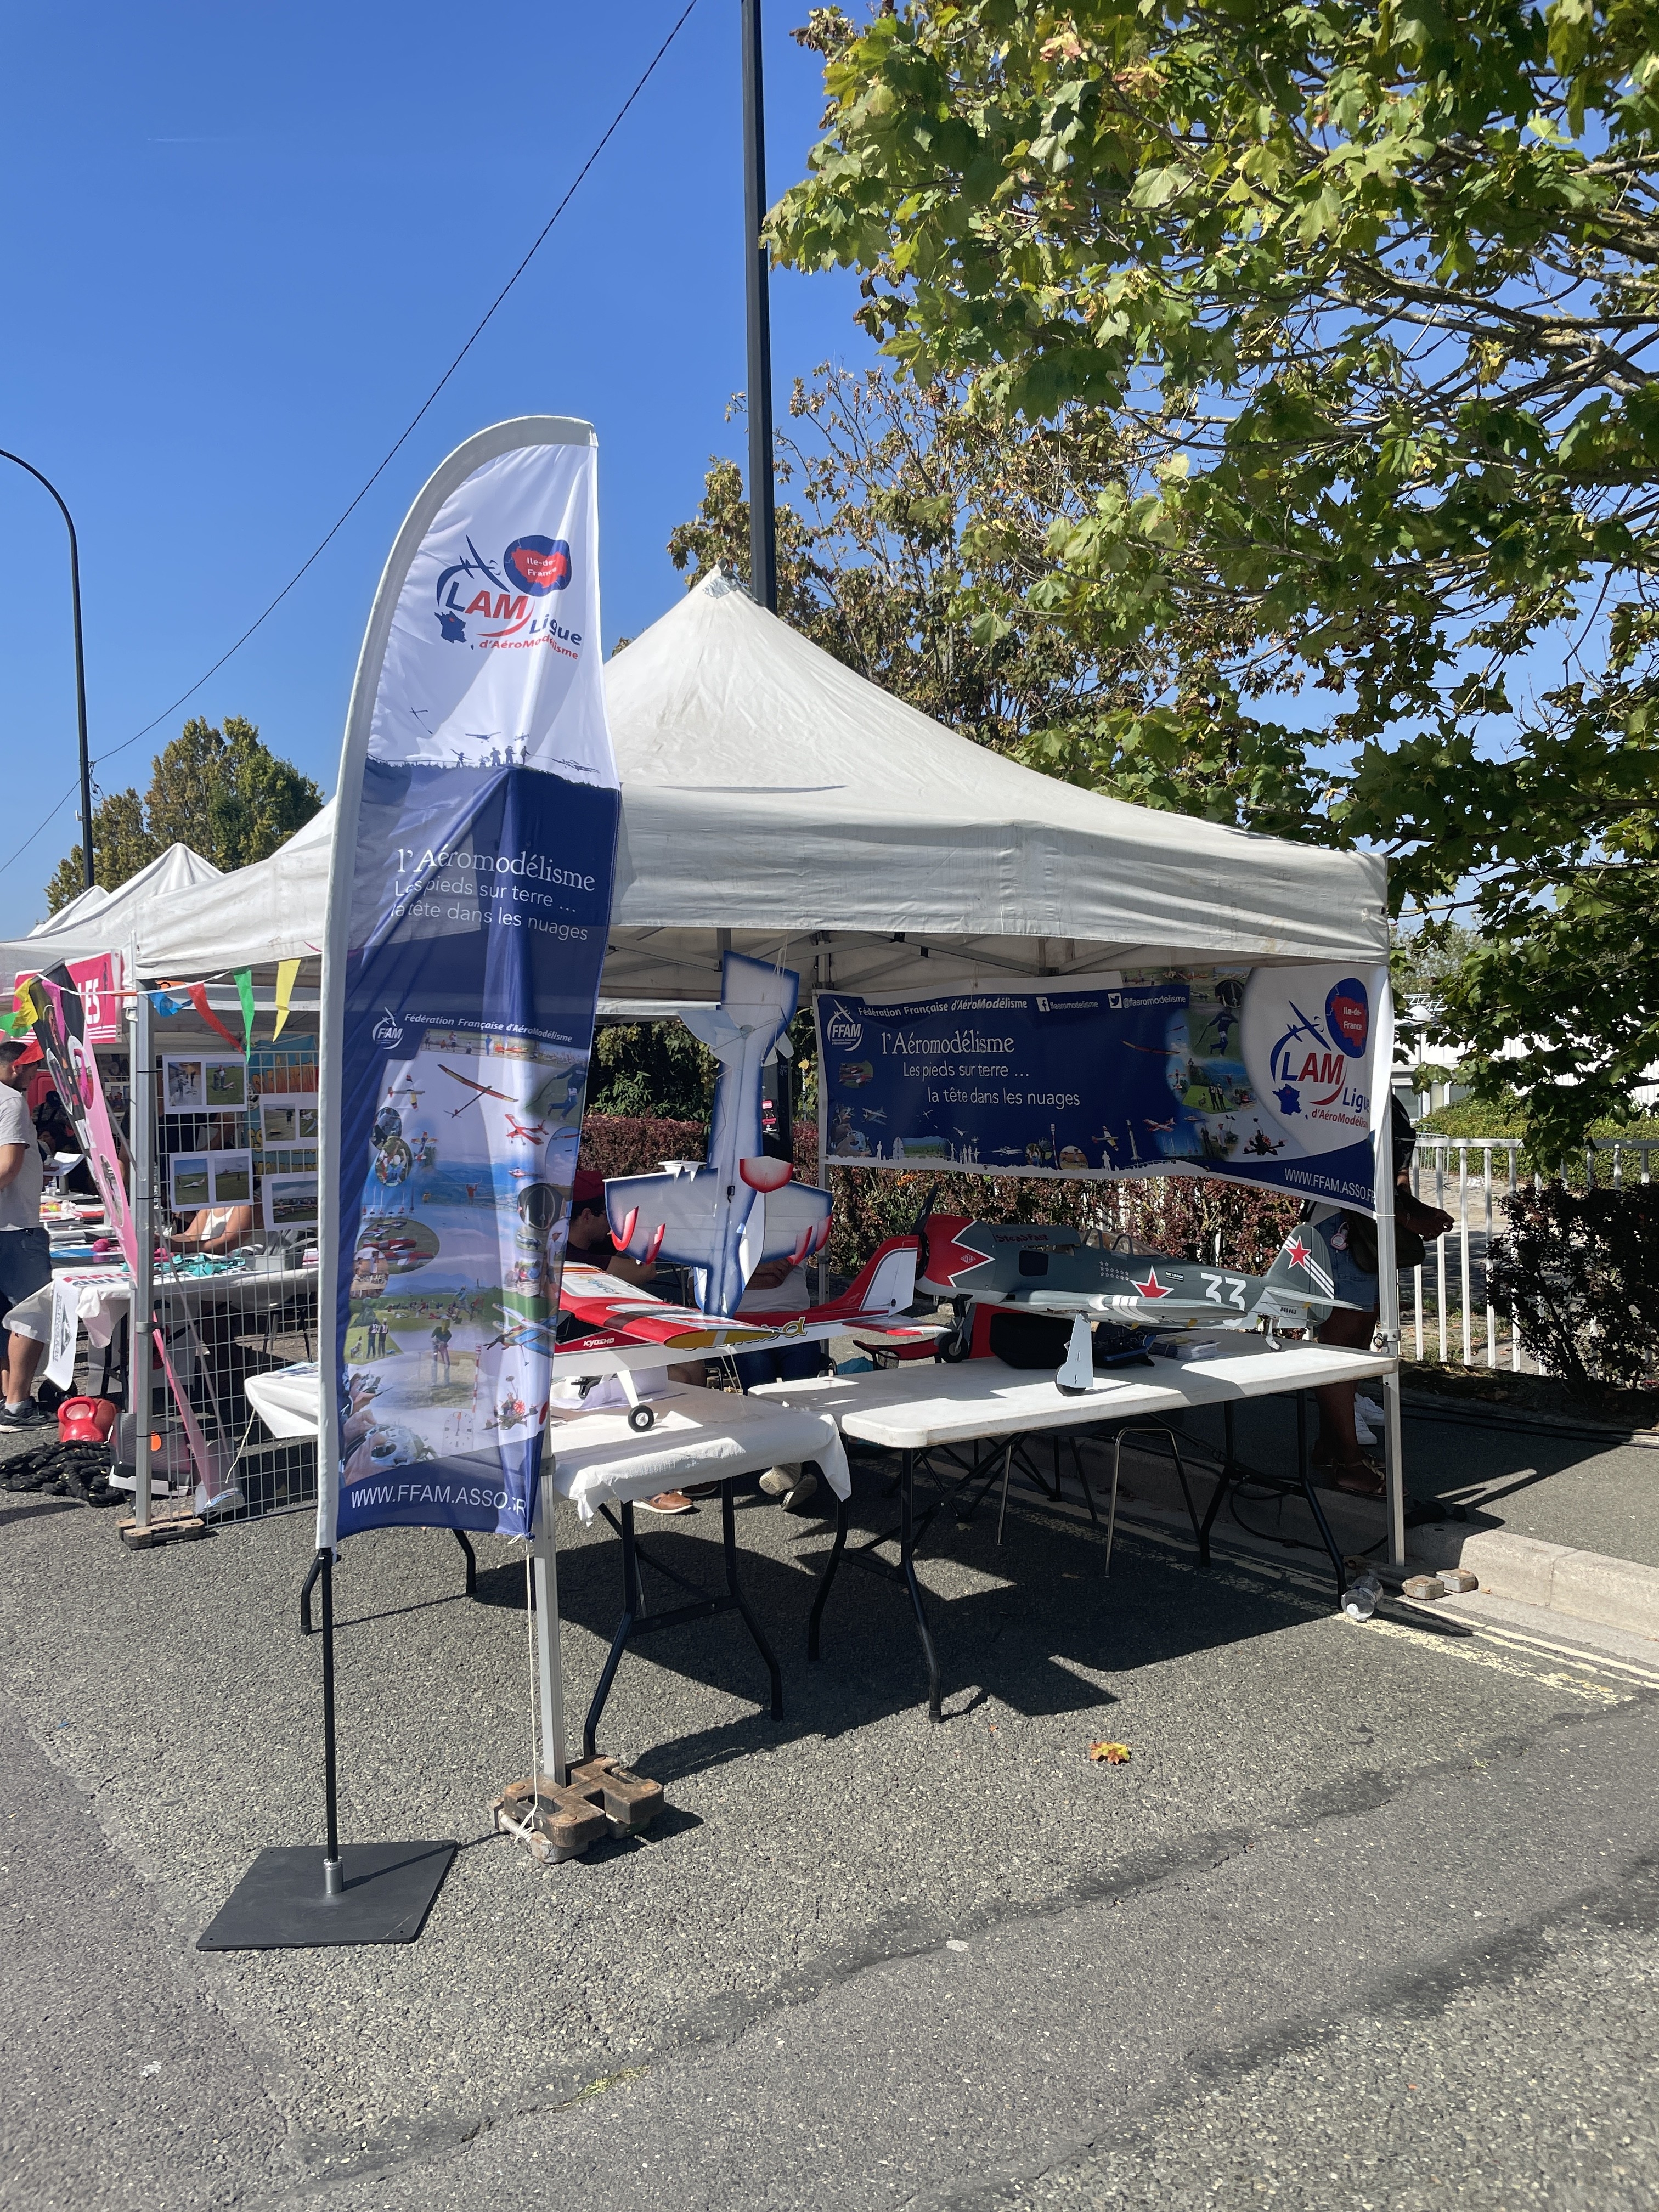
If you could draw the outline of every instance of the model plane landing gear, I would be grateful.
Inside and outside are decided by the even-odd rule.
[[[647,1432],[653,1427],[655,1419],[653,1409],[647,1404],[641,1402],[631,1406],[627,1415],[629,1428],[638,1434]]]

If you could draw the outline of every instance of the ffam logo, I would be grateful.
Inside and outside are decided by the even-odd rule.
[[[374,1024],[371,1032],[373,1042],[384,1048],[395,1048],[401,1043],[404,1033],[403,1025],[390,1008],[386,1008],[379,1020]]]
[[[568,587],[574,569],[569,543],[538,534],[514,538],[499,561],[492,563],[468,537],[465,558],[444,565],[435,583],[434,613],[441,641],[482,649],[541,645],[577,659],[582,635],[560,624],[549,609],[537,604]]]
[[[862,1036],[862,1024],[854,1020],[843,1011],[837,1011],[832,1017],[826,1027],[827,1042],[839,1048],[854,1048],[860,1043]]]
[[[1281,1116],[1312,1115],[1322,1120],[1352,1121],[1368,1114],[1367,1096],[1347,1082],[1348,1062],[1363,1057],[1369,1038],[1370,1013],[1368,992],[1362,980],[1350,976],[1336,982],[1327,995],[1322,1018],[1308,1013],[1292,999],[1286,1000],[1291,1020],[1274,1043],[1269,1057],[1274,1102]]]

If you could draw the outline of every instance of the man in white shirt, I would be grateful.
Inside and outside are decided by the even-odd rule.
[[[22,1057],[29,1049],[28,1041],[0,1036],[0,1316],[51,1282],[50,1240],[39,1216],[44,1171],[27,1103],[28,1072]],[[3,1379],[3,1406],[0,1406],[0,1429],[43,1427],[47,1419],[32,1396],[33,1377],[46,1348],[43,1342],[19,1333],[9,1333]]]

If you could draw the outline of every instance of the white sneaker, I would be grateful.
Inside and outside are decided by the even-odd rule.
[[[1359,1406],[1356,1404],[1354,1420],[1356,1441],[1361,1448],[1370,1448],[1380,1442],[1380,1430],[1373,1428],[1366,1419]]]
[[[799,1484],[802,1470],[800,1464],[786,1464],[773,1467],[762,1474],[758,1486],[768,1496],[779,1498],[787,1496]]]
[[[1381,1403],[1374,1399],[1356,1394],[1356,1414],[1380,1431],[1384,1422],[1384,1409]]]
[[[817,1494],[818,1485],[817,1474],[810,1467],[802,1468],[798,1480],[784,1498],[783,1510],[788,1513],[798,1513]]]

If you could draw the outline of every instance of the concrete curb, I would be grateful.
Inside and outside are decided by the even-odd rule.
[[[1618,1446],[1659,1449],[1659,1430],[1630,1431],[1595,1421],[1476,1400],[1463,1400],[1428,1391],[1401,1389],[1401,1407],[1412,1413],[1455,1423],[1524,1432],[1547,1432]]]
[[[1553,1544],[1501,1529],[1476,1534],[1462,1542],[1459,1564],[1477,1576],[1480,1589],[1495,1596],[1659,1641],[1659,1568]]]

